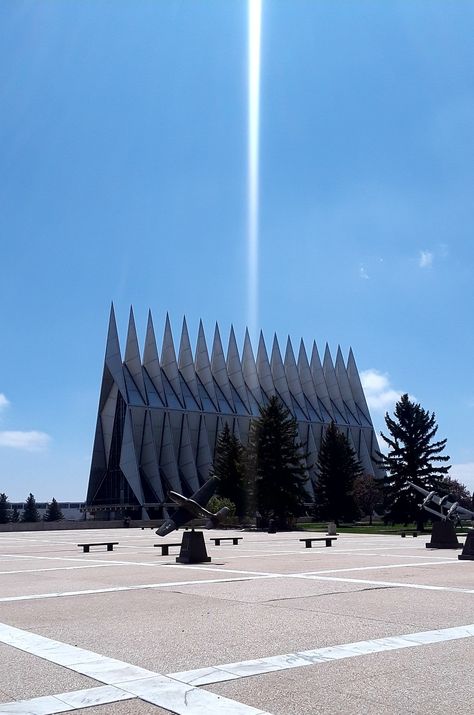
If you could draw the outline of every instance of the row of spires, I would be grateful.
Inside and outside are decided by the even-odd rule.
[[[240,356],[233,327],[231,326],[226,356],[223,349],[219,328],[216,323],[211,353],[209,353],[201,320],[194,355],[191,346],[186,320],[183,320],[178,356],[176,353],[168,313],[166,317],[161,353],[159,357],[151,311],[149,311],[143,354],[141,358],[133,311],[131,307],[123,361],[122,360],[113,304],[110,314],[105,363],[122,393],[127,394],[122,366],[125,365],[144,404],[148,403],[143,367],[145,369],[163,403],[167,404],[163,385],[162,370],[179,401],[185,406],[180,373],[200,408],[201,402],[197,381],[198,377],[215,406],[219,404],[215,386],[215,382],[232,408],[234,404],[231,384],[249,414],[255,414],[255,402],[260,406],[264,401],[263,391],[268,396],[277,392],[289,409],[294,412],[293,396],[306,417],[307,413],[306,398],[317,413],[321,414],[318,399],[331,419],[339,422],[337,411],[347,424],[357,424],[367,427],[372,425],[368,408],[353,353],[350,348],[346,365],[339,346],[334,363],[327,343],[322,362],[315,341],[309,358],[303,341],[301,339],[297,359],[289,336],[283,359],[276,334],[274,338],[270,358],[261,331],[255,358],[248,330],[245,331],[242,354]],[[102,404],[106,394],[100,397]]]

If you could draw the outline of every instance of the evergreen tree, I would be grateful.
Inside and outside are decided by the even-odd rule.
[[[18,523],[20,520],[20,515],[18,509],[16,505],[14,505],[12,511],[11,517],[11,521],[14,523]]]
[[[228,424],[226,421],[224,428],[217,438],[213,472],[220,480],[216,491],[219,496],[229,499],[235,506],[236,515],[240,518],[245,515],[246,503],[245,474],[244,457],[245,451],[240,441],[231,432]]]
[[[318,472],[318,479],[315,491],[315,507],[319,518],[335,521],[336,525],[340,520],[351,521],[357,516],[357,509],[354,501],[353,492],[354,480],[362,474],[362,467],[345,434],[338,429],[334,422],[331,422],[326,431],[323,438],[316,465]]]
[[[22,516],[22,522],[37,522],[40,520],[40,516],[36,506],[36,502],[33,494],[30,493],[26,501],[24,510]]]
[[[54,497],[51,502],[47,506],[46,512],[43,519],[48,522],[59,521],[64,519],[62,512]]]
[[[308,498],[304,486],[307,480],[307,473],[302,446],[298,440],[297,422],[288,410],[280,401],[277,396],[271,396],[268,405],[259,407],[259,417],[252,423],[250,432],[247,463],[250,491],[253,495],[256,507],[265,521],[273,517],[280,528],[285,528],[293,518],[300,513],[304,503]]]
[[[10,520],[10,506],[7,495],[4,493],[0,493],[0,524],[8,523]]]
[[[393,523],[407,523],[417,521],[419,528],[423,528],[423,515],[419,507],[420,495],[409,487],[407,480],[429,491],[437,489],[440,480],[448,473],[450,466],[438,466],[433,463],[449,461],[449,456],[441,455],[448,440],[432,441],[438,429],[434,413],[429,413],[418,404],[410,400],[408,395],[404,394],[396,404],[393,419],[386,412],[385,421],[391,437],[387,437],[381,433],[382,438],[389,448],[388,455],[379,454],[379,463],[387,473],[384,486],[385,496],[386,518]]]

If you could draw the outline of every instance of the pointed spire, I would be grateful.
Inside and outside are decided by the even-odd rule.
[[[247,328],[245,332],[244,345],[242,359],[242,371],[247,387],[249,388],[259,405],[262,403],[262,395],[258,378],[255,360],[248,330]]]
[[[369,411],[357,366],[353,353],[352,348],[350,348],[347,364],[347,374],[354,400],[358,408],[369,423],[372,424]]]
[[[310,364],[310,368],[316,393],[323,406],[332,419],[334,419],[333,409],[331,403],[328,390],[325,379],[322,366],[317,347],[315,342],[313,342],[312,352]]]
[[[302,390],[306,398],[319,416],[319,408],[316,391],[311,373],[310,367],[305,346],[302,338],[300,344],[298,358],[298,369]]]
[[[184,316],[179,351],[178,366],[184,379],[197,403],[200,408],[201,405],[196,378],[193,356],[185,317]]]
[[[216,322],[211,361],[211,369],[215,380],[232,409],[235,409],[227,371],[226,363],[222,346],[218,325]]]
[[[360,425],[360,420],[357,412],[357,408],[354,400],[347,373],[342,353],[340,346],[338,346],[335,365],[335,372],[337,381],[341,395],[346,407],[350,412],[349,418],[353,417],[355,419],[350,419],[351,424],[355,421]]]
[[[296,361],[290,337],[288,336],[285,355],[284,366],[288,387],[291,394],[296,400],[298,404],[306,416],[307,409],[306,408],[303,391],[296,363]]]
[[[162,381],[160,365],[154,329],[151,311],[149,310],[143,358],[143,365],[148,373],[157,392],[163,403],[166,405]]]
[[[275,394],[275,389],[267,351],[262,331],[260,333],[257,355],[257,359],[256,363],[258,376],[260,385],[267,395],[269,397]]]
[[[323,364],[323,369],[324,377],[329,395],[333,403],[339,412],[340,414],[339,423],[341,418],[347,423],[349,422],[346,412],[338,384],[334,366],[328,344],[326,342]]]
[[[207,393],[217,409],[218,405],[214,384],[212,376],[210,360],[203,327],[202,320],[200,320],[199,325],[195,359],[195,369],[197,374]]]
[[[166,316],[165,326],[161,356],[161,366],[167,378],[180,402],[182,403],[182,397],[181,386],[176,356],[168,312]]]
[[[242,368],[233,326],[231,326],[229,338],[227,357],[227,370],[229,379],[243,403],[250,413],[250,406],[248,401],[248,397],[243,376]]]
[[[120,348],[116,323],[113,302],[111,306],[106,349],[105,363],[118,387],[125,401],[127,401],[127,394],[125,386]]]
[[[288,387],[282,358],[276,334],[274,335],[271,358],[271,368],[274,385],[281,398],[293,415],[294,411]]]
[[[146,395],[142,372],[138,341],[133,311],[133,307],[130,307],[130,311],[128,328],[125,355],[124,362],[132,378],[142,397],[143,401],[146,401]]]

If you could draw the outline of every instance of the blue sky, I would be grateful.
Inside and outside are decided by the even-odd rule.
[[[5,0],[0,5],[0,179],[1,222],[0,489],[17,501],[32,491],[38,499],[83,499],[87,485],[110,303],[113,299],[122,338],[132,303],[142,342],[149,307],[160,339],[167,310],[177,339],[184,313],[193,339],[201,317],[209,337],[217,319],[226,340],[231,322],[241,342],[247,319],[247,2],[243,0],[60,0]],[[452,0],[370,1],[263,0],[261,75],[259,271],[259,324],[268,338],[316,340],[322,352],[327,341],[334,355],[339,343],[345,356],[352,345],[360,371],[364,373],[377,429],[399,394],[407,391],[438,417],[440,439],[446,437],[455,475],[474,489],[474,404],[473,355],[474,173],[474,4]]]

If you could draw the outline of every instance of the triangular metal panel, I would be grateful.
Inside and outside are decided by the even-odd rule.
[[[159,461],[160,470],[163,472],[167,479],[173,490],[180,492],[181,486],[178,470],[178,468],[170,423],[168,414],[165,413],[164,421],[161,440],[161,447]]]
[[[241,443],[245,446],[248,444],[250,424],[250,419],[245,417],[240,417],[236,420],[238,421],[238,426],[240,435],[240,439]]]
[[[142,407],[135,407],[131,406],[130,411],[132,423],[132,429],[134,444],[138,462],[140,463],[142,445],[145,421],[146,408]]]
[[[201,481],[206,481],[208,478],[212,469],[213,465],[207,429],[205,415],[201,416],[199,435],[197,454],[196,461],[196,465]]]
[[[144,500],[140,476],[138,466],[138,462],[133,439],[132,422],[129,408],[127,409],[125,416],[124,428],[121,448],[120,463],[120,468],[129,485],[140,505],[143,505]]]
[[[275,388],[271,371],[270,362],[268,356],[267,350],[262,332],[260,332],[256,363],[258,377],[261,387],[265,392],[268,398],[269,397],[275,394]]]
[[[123,373],[127,391],[128,398],[127,403],[134,405],[143,406],[145,403],[143,398],[137,386],[129,372],[129,371],[125,364],[123,367]]]
[[[87,503],[91,503],[93,500],[102,482],[107,469],[106,456],[104,446],[104,442],[100,417],[97,418],[90,473],[87,494]]]
[[[286,348],[284,364],[286,379],[290,393],[296,400],[298,404],[307,418],[309,417],[306,413],[304,395],[297,367],[294,353],[290,337],[288,337]]]
[[[234,411],[234,407],[231,389],[229,382],[229,377],[227,371],[227,367],[222,346],[218,325],[216,324],[214,336],[211,360],[211,368],[214,379],[221,390],[225,398]]]
[[[154,384],[148,374],[145,368],[143,374],[147,398],[147,402],[150,407],[157,408],[155,407],[162,408],[165,406]]]
[[[113,305],[112,303],[110,314],[105,359],[105,364],[109,370],[114,381],[116,382],[124,400],[127,401],[127,395],[123,373],[121,353],[120,348]]]
[[[108,465],[110,450],[113,432],[118,392],[118,388],[116,383],[114,383],[100,416],[106,460]]]
[[[360,424],[358,419],[357,408],[354,400],[341,350],[339,346],[338,347],[335,365],[335,372],[337,381],[342,398],[346,406],[350,411],[356,422]]]
[[[197,456],[200,427],[201,419],[201,415],[196,412],[187,412],[187,420],[193,454]]]
[[[311,355],[310,368],[316,393],[327,413],[334,419],[332,407],[326,382],[317,347],[315,342],[313,342],[312,353]]]
[[[337,409],[348,424],[349,422],[349,418],[347,414],[337,380],[336,374],[328,344],[326,345],[323,362],[323,371],[325,380],[330,398]],[[338,422],[336,414],[335,416],[336,422]]]
[[[168,313],[166,317],[161,358],[161,366],[175,394],[181,403],[183,403],[181,389],[178,366],[175,351],[170,323]]]
[[[244,379],[247,386],[258,404],[261,405],[263,400],[258,377],[254,355],[248,330],[246,328],[242,358],[242,370]]]
[[[133,310],[131,307],[130,312],[125,353],[124,362],[129,371],[130,374],[142,397],[143,401],[146,402],[146,394],[142,371],[141,361],[134,317]]]
[[[298,369],[302,390],[306,398],[318,416],[318,417],[322,422],[322,418],[319,413],[317,396],[306,351],[303,340],[301,339],[298,357]]]
[[[357,406],[369,423],[372,424],[369,410],[361,382],[358,370],[352,350],[350,348],[347,364],[347,375],[354,400]]]
[[[357,455],[360,462],[361,463],[365,473],[374,476],[374,469],[362,430],[357,430],[356,428],[352,428],[352,432],[353,442],[355,443]]]
[[[229,338],[227,357],[227,371],[229,379],[245,407],[250,413],[250,407],[246,388],[239,354],[237,344],[233,327],[231,326]]]
[[[143,365],[147,372],[162,402],[165,403],[164,388],[163,388],[160,365],[152,317],[151,313],[149,310],[143,358]]]
[[[218,405],[214,385],[211,368],[211,365],[202,322],[200,321],[199,326],[195,357],[195,370],[211,401],[213,402],[216,409]]]
[[[183,323],[180,344],[178,362],[178,366],[181,373],[194,398],[198,404],[199,408],[202,408],[200,401],[192,351],[185,317],[183,319]]]
[[[141,466],[158,498],[160,501],[164,501],[165,497],[159,468],[155,441],[153,435],[153,431],[150,413],[147,411],[141,454]]]
[[[190,489],[193,493],[199,489],[199,482],[192,448],[187,419],[186,415],[184,414],[181,437],[181,443],[179,453],[179,468]]]
[[[271,368],[274,386],[283,401],[293,415],[293,407],[289,391],[283,362],[276,334],[275,333],[273,342],[271,358]]]

